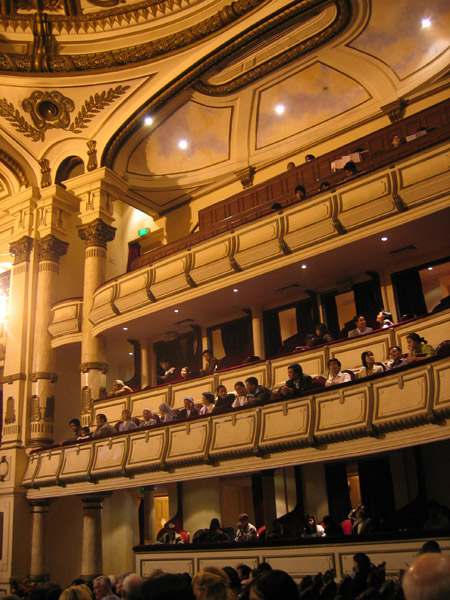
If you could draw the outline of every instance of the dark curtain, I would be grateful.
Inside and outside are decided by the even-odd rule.
[[[351,509],[351,502],[348,483],[345,463],[330,463],[325,465],[325,472],[329,511],[330,516],[339,523],[346,519]]]
[[[391,277],[397,306],[398,315],[401,316],[409,313],[418,316],[423,315],[427,313],[427,309],[424,297],[420,275],[417,270],[410,270],[397,273],[393,273]]]
[[[226,355],[229,355],[234,353],[240,349],[244,349],[248,350],[252,345],[252,340],[251,317],[245,317],[245,318],[232,321],[220,326],[222,342]]]
[[[337,339],[340,331],[338,313],[336,303],[336,292],[335,291],[327,293],[321,295],[320,299],[323,311],[324,319],[326,325],[333,336]]]
[[[133,243],[129,243],[129,248],[127,264],[127,272],[131,271],[131,266],[134,259],[141,255],[141,251],[140,246],[138,242],[131,242]]]
[[[297,465],[294,467],[296,494],[296,498],[297,500],[296,505],[292,511],[284,515],[279,518],[285,530],[297,538],[303,533],[305,512],[304,509],[303,488],[302,479],[302,469],[301,465]]]
[[[262,525],[265,525],[264,520],[264,509],[263,494],[262,477],[260,473],[252,475],[251,479],[252,485],[252,490],[253,504],[255,519],[255,525],[258,530]],[[266,524],[268,527],[272,524]]]
[[[271,357],[276,356],[277,353],[282,344],[279,319],[278,314],[278,309],[274,310],[270,310],[263,313],[263,321],[265,345],[266,353],[266,357]]]
[[[314,304],[313,299],[309,298],[299,302],[296,306],[297,330],[303,339],[309,333],[313,333],[315,329],[316,322],[314,316]]]
[[[360,314],[365,316],[369,325],[377,327],[376,322],[376,316],[383,307],[379,278],[377,274],[373,273],[370,280],[357,284],[353,288],[356,310],[356,314]]]
[[[362,503],[367,507],[371,517],[380,522],[383,529],[390,526],[394,522],[395,506],[395,501],[390,467],[388,458],[378,458],[358,462],[358,469]]]
[[[198,351],[197,350],[198,346],[196,332],[192,331],[185,334],[179,335],[176,339],[169,341],[155,343],[154,349],[158,368],[162,359],[166,358],[172,364],[170,365],[179,368],[187,366],[193,371],[198,365],[196,364]]]

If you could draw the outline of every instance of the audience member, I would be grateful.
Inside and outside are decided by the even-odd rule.
[[[286,169],[289,171],[290,170],[295,168],[296,166],[294,162],[288,162],[287,165]]]
[[[247,405],[248,403],[247,391],[244,383],[240,381],[235,383],[234,387],[236,394],[235,399],[233,402],[232,407],[234,408]]]
[[[134,572],[129,571],[121,573],[118,577],[117,577],[115,585],[115,593],[120,597],[122,597],[122,590],[124,579],[133,573]],[[111,583],[113,583],[112,580]]]
[[[227,542],[232,541],[230,535],[221,529],[219,520],[217,518],[213,518],[210,523],[208,537],[208,541],[213,542]]]
[[[168,358],[164,358],[160,360],[160,366],[163,372],[163,375],[157,377],[157,381],[159,384],[163,384],[167,383],[175,378],[176,369],[173,365],[172,367],[170,361],[166,359]]]
[[[316,523],[314,515],[306,515],[304,522],[304,528],[303,532],[302,537],[322,537],[325,535],[325,531],[322,525]]]
[[[122,420],[118,425],[118,431],[122,432],[131,430],[137,428],[137,425],[133,420],[131,416],[131,411],[125,408],[122,412]]]
[[[381,309],[376,318],[377,322],[380,324],[380,328],[386,328],[394,325],[393,320],[392,314],[388,311],[382,310]]]
[[[344,173],[347,179],[351,178],[359,174],[356,165],[353,161],[348,161],[344,166]]]
[[[248,403],[253,404],[260,401],[264,402],[269,400],[272,398],[272,394],[271,390],[266,387],[259,385],[256,377],[250,377],[245,380],[245,386],[247,391]]]
[[[399,146],[403,143],[402,138],[398,135],[394,135],[391,140],[391,145],[393,148],[397,148]]]
[[[107,418],[105,414],[100,413],[95,416],[96,422],[96,428],[92,435],[93,438],[107,437],[111,435],[116,433],[115,428],[107,422]]]
[[[200,571],[192,578],[192,586],[197,600],[235,600],[236,597],[230,588],[230,581],[226,572],[219,568],[211,566]]]
[[[391,346],[389,349],[389,354],[390,358],[386,364],[387,370],[391,370],[397,368],[405,366],[407,364],[406,360],[403,356],[401,348],[398,346]]]
[[[356,598],[361,593],[365,591],[367,587],[367,580],[370,572],[371,564],[369,557],[360,551],[353,556],[353,575],[351,589],[351,598]]]
[[[107,397],[111,397],[123,395],[125,394],[132,393],[133,391],[129,386],[125,385],[123,381],[121,380],[115,380],[113,383],[113,390],[107,393]]]
[[[434,553],[441,553],[441,549],[439,544],[437,541],[433,540],[429,540],[423,544],[419,551],[419,554]]]
[[[77,439],[80,434],[81,424],[79,419],[75,418],[74,418],[69,421],[69,426],[73,433],[73,437],[70,438],[70,440],[73,440]]]
[[[356,327],[348,333],[348,338],[356,337],[373,331],[373,329],[367,326],[366,318],[362,315],[357,315],[353,318],[353,322]]]
[[[306,191],[303,185],[297,185],[294,190],[296,199],[301,200],[305,199],[306,197]]]
[[[122,588],[122,592],[121,596],[126,600],[130,600],[131,598],[135,598],[139,592],[141,587],[144,582],[144,579],[135,573],[131,573],[123,579]]]
[[[93,581],[93,588],[94,596],[96,600],[118,600],[118,596],[115,595],[112,590],[112,586],[110,578],[106,576],[98,576]]]
[[[420,556],[415,560],[405,575],[402,584],[404,595],[406,600],[448,600],[450,597],[450,556],[433,553],[428,553]]]
[[[237,530],[236,534],[235,541],[240,542],[256,540],[257,538],[257,532],[256,527],[249,522],[248,514],[242,513],[239,517],[237,525]]]
[[[315,159],[315,156],[312,154],[307,154],[305,157],[305,162],[309,162]]]
[[[195,416],[199,414],[198,410],[195,406],[194,400],[192,396],[185,396],[183,401],[184,403],[184,407],[180,412],[180,418],[187,418],[193,416]]]
[[[271,205],[271,211],[274,212],[282,212],[282,205],[279,203],[275,203]]]
[[[328,343],[334,340],[333,336],[332,336],[327,327],[324,323],[319,323],[316,325],[315,332],[314,345],[319,345],[324,343]]]
[[[427,511],[428,509],[428,518],[425,523],[423,528],[426,530],[450,529],[450,520],[446,515],[442,513],[440,504],[435,500],[433,499],[428,502]]]
[[[180,375],[181,379],[188,379],[191,377],[191,373],[189,367],[185,366],[181,368]]]
[[[195,600],[195,596],[193,592],[192,587],[187,578],[181,574],[163,573],[156,576],[152,576],[144,582],[141,588],[140,597],[144,600]]]
[[[238,595],[242,591],[241,584],[237,570],[230,566],[225,566],[223,569],[229,577],[230,583],[230,588],[234,594]]]
[[[325,386],[330,386],[348,382],[352,381],[349,373],[341,373],[341,363],[337,358],[333,358],[328,361],[329,375],[325,383]]]
[[[407,344],[408,350],[408,355],[406,358],[406,363],[419,362],[427,359],[436,355],[434,348],[422,337],[421,337],[416,333],[409,333],[406,337]]]
[[[229,394],[225,385],[219,385],[217,389],[217,398],[215,404],[215,409],[226,409],[231,408],[235,399],[235,394]]]
[[[59,600],[92,600],[93,596],[88,586],[84,584],[80,584],[78,585],[72,585],[63,590],[59,596]],[[3,596],[1,600],[7,600],[7,596]],[[20,599],[16,596],[17,600]]]
[[[322,520],[323,525],[326,537],[330,537],[341,536],[345,534],[340,524],[335,521],[330,515],[325,515]]]
[[[79,434],[77,438],[76,437],[77,441],[84,441],[88,440],[92,438],[92,435],[90,431],[90,428],[86,426],[80,428]]]
[[[284,385],[278,390],[276,397],[289,398],[294,398],[299,396],[304,392],[310,390],[312,386],[312,377],[303,373],[301,365],[297,363],[294,363],[288,367],[288,379]]]
[[[213,356],[211,350],[205,349],[202,354],[205,361],[205,367],[200,371],[201,375],[206,375],[214,373],[217,369],[218,359]]]
[[[265,539],[280,539],[285,537],[289,537],[289,532],[285,531],[284,527],[282,523],[279,519],[275,519],[272,523],[270,530],[266,532]]]
[[[364,535],[368,533],[373,533],[376,529],[376,525],[375,520],[371,518],[367,508],[363,505],[360,505],[355,511],[352,532],[353,535]]]
[[[143,419],[139,426],[140,428],[147,427],[157,424],[157,420],[153,415],[152,411],[148,408],[144,408],[143,411]]]
[[[249,576],[251,572],[251,568],[247,565],[243,564],[239,564],[236,568],[239,578],[241,582],[248,579]]]
[[[214,401],[214,394],[213,394],[209,392],[205,392],[203,393],[202,394],[202,406],[200,409],[200,415],[202,415],[209,414],[213,412],[215,406]]]
[[[300,597],[297,585],[293,579],[284,571],[272,569],[274,570],[264,572],[257,576],[250,584],[250,600],[299,600]]]
[[[374,355],[372,351],[364,351],[361,356],[362,366],[357,372],[357,378],[360,379],[376,374],[384,372],[383,366],[379,364],[375,364],[375,359]]]
[[[320,185],[318,189],[319,192],[322,192],[327,190],[331,188],[331,186],[329,182],[327,181],[323,181]]]
[[[157,543],[164,544],[183,544],[184,542],[183,538],[180,534],[175,531],[175,524],[170,522],[166,522],[164,526],[163,534],[158,537]]]
[[[164,402],[164,403],[160,404],[159,409],[162,416],[161,422],[166,423],[174,421],[178,419],[178,414],[170,407],[168,403]]]

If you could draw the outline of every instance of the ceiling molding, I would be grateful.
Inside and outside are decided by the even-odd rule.
[[[29,187],[31,183],[26,173],[19,163],[15,160],[8,154],[2,150],[0,150],[0,160],[14,176],[18,182],[20,186]]]

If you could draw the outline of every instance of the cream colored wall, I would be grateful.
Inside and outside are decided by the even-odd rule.
[[[302,466],[302,481],[304,506],[305,514],[312,514],[316,517],[316,521],[320,522],[323,516],[329,513],[324,465],[323,463],[315,463]]]
[[[183,502],[184,528],[190,532],[191,536],[199,529],[208,528],[212,518],[217,518],[221,521],[220,502],[220,478],[216,478],[198,479],[200,480],[183,482],[182,486]]]
[[[81,559],[83,527],[83,510],[81,498],[77,496],[68,496],[56,500],[49,506],[48,525],[48,571],[50,575],[50,580],[60,583],[63,588],[81,575]]]
[[[139,543],[138,523],[139,494],[137,489],[130,490],[118,490],[113,492],[112,496],[106,499],[103,504],[102,532],[103,564],[103,570],[105,574],[119,574],[125,571],[133,571],[134,555],[132,548]]]
[[[67,237],[63,240],[69,243],[66,255],[62,256],[60,260],[60,267],[58,279],[58,285],[55,291],[55,302],[69,298],[82,297],[83,293],[84,265],[85,248],[84,244],[78,235],[77,226],[81,223],[76,215],[72,215],[67,222]]]

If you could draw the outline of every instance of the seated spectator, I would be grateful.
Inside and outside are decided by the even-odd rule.
[[[250,377],[245,380],[245,386],[247,391],[248,403],[250,404],[254,404],[259,401],[263,402],[272,399],[272,394],[271,390],[266,387],[258,385],[258,379],[254,377]]]
[[[90,428],[86,426],[80,428],[79,434],[77,438],[75,438],[79,441],[84,441],[92,439],[92,434],[91,436]]]
[[[389,349],[389,354],[390,358],[386,365],[387,370],[391,370],[397,368],[405,366],[407,364],[406,360],[403,356],[401,348],[398,346],[391,346]]]
[[[439,544],[437,541],[433,540],[429,540],[422,545],[419,551],[419,556],[420,554],[433,553],[441,553],[441,549]]]
[[[175,531],[175,524],[169,522],[164,525],[164,531],[162,535],[158,539],[156,543],[165,544],[183,544],[184,541],[181,535]]]
[[[202,406],[200,409],[200,415],[211,414],[214,409],[215,406],[214,401],[214,396],[212,393],[208,392],[204,392],[203,394],[202,392]]]
[[[163,372],[163,375],[157,377],[157,384],[165,384],[174,379],[175,377],[176,368],[170,364],[170,361],[163,357],[160,362],[160,366]]]
[[[356,373],[358,380],[375,374],[384,372],[383,366],[375,364],[375,359],[374,355],[372,351],[364,351],[361,356],[362,366]]]
[[[228,542],[233,540],[230,537],[226,532],[221,529],[219,520],[216,518],[211,519],[208,536],[208,542]]]
[[[377,322],[380,324],[380,328],[386,328],[394,325],[393,320],[392,314],[388,311],[382,310],[381,309],[376,318]]]
[[[302,368],[297,362],[288,367],[288,379],[284,385],[278,390],[276,397],[293,398],[300,396],[304,392],[310,390],[312,386],[312,377],[303,373]]]
[[[195,406],[194,400],[192,396],[186,396],[183,401],[184,403],[184,407],[180,412],[180,418],[187,418],[189,417],[198,415],[199,413],[197,409]]]
[[[130,393],[134,392],[133,391],[129,386],[125,385],[123,381],[121,380],[115,380],[113,383],[113,391],[111,391],[107,393],[107,397],[111,397],[118,396]]]
[[[313,345],[318,345],[330,342],[334,340],[333,336],[332,336],[327,327],[324,323],[317,323],[315,330],[315,334],[316,334],[314,338]]]
[[[352,579],[351,592],[351,598],[356,598],[360,594],[365,591],[368,586],[367,582],[371,566],[370,558],[365,554],[360,551],[353,556],[353,567],[354,571]]]
[[[81,426],[80,420],[76,418],[74,418],[69,421],[69,426],[73,433],[73,436],[67,441],[76,440],[80,434]]]
[[[315,156],[312,154],[307,154],[305,157],[305,162],[309,162],[315,159]]]
[[[400,145],[404,143],[404,142],[400,136],[398,135],[394,135],[391,140],[391,142],[390,142],[392,147],[395,148],[399,147]]]
[[[93,590],[94,596],[96,600],[105,600],[103,599],[119,600],[118,596],[113,593],[111,579],[106,576],[98,576],[93,581]]]
[[[302,537],[322,537],[325,535],[325,531],[323,527],[319,524],[317,524],[314,515],[306,515],[304,523],[305,523],[303,532]]]
[[[159,407],[160,412],[162,416],[161,421],[164,423],[172,422],[178,419],[178,416],[176,412],[172,410],[168,403],[162,403]]]
[[[299,600],[300,596],[297,585],[293,579],[284,571],[274,569],[262,573],[250,582],[250,594],[249,598],[252,600]]]
[[[232,407],[234,408],[247,405],[248,403],[247,391],[243,382],[239,381],[235,383],[234,387],[236,394],[235,398],[233,402]]]
[[[257,532],[256,527],[249,522],[249,518],[246,513],[242,513],[239,517],[237,525],[237,531],[235,541],[239,542],[257,540]]]
[[[446,515],[442,513],[440,504],[435,500],[430,500],[427,507],[428,513],[428,518],[423,527],[426,531],[427,530],[450,529],[450,520]]]
[[[118,431],[121,432],[132,430],[137,428],[137,424],[133,421],[131,415],[131,411],[125,408],[122,412],[122,421],[118,423]]]
[[[249,577],[251,572],[251,568],[247,565],[243,564],[239,564],[236,568],[239,578],[241,582],[247,580]]]
[[[181,368],[180,375],[181,379],[183,379],[185,380],[190,378],[191,376],[191,372],[189,368],[190,367],[185,366]]]
[[[288,162],[287,165],[286,169],[289,171],[290,170],[294,169],[296,166],[294,162]]]
[[[421,337],[416,333],[409,333],[406,337],[408,349],[408,355],[406,358],[406,363],[419,362],[427,359],[436,355],[434,348],[422,337]]]
[[[369,533],[373,533],[376,529],[376,524],[374,520],[370,516],[368,511],[364,505],[360,505],[356,510],[354,514],[354,522],[352,532],[353,535],[363,535]]]
[[[330,386],[348,382],[352,381],[349,373],[341,373],[341,364],[339,360],[335,358],[328,360],[329,374],[324,386]]]
[[[72,585],[68,587],[62,591],[59,597],[60,600],[92,600],[92,593],[88,586],[84,584],[80,584],[76,585]],[[20,600],[18,596],[9,595],[7,596],[3,596],[3,600],[11,599],[9,600]]]
[[[331,188],[331,186],[329,182],[327,181],[325,181],[321,183],[318,189],[319,192],[322,192],[327,190]]]
[[[305,199],[306,197],[306,191],[303,185],[297,185],[294,190],[296,199],[301,200]]]
[[[155,569],[147,580],[142,585],[140,593],[135,597],[144,600],[195,600],[195,596],[192,589],[190,582],[186,574],[180,574],[164,573],[159,569]]]
[[[211,566],[205,568],[195,574],[192,580],[192,585],[196,599],[207,600],[233,600],[235,597],[230,588],[230,581],[227,574],[221,569],[217,567]]]
[[[415,560],[403,578],[402,584],[405,600],[448,600],[450,597],[450,556],[446,555],[432,553],[428,553],[420,556]]]
[[[107,418],[105,414],[100,413],[96,415],[96,428],[92,435],[93,438],[107,437],[111,435],[116,433],[115,428],[107,422]]]
[[[271,211],[274,212],[282,212],[282,205],[279,203],[275,203],[271,205]]]
[[[282,523],[279,519],[275,519],[272,523],[272,527],[270,529],[266,534],[265,539],[279,539],[289,537],[289,532],[286,531]]]
[[[131,573],[123,579],[122,586],[122,590],[121,597],[125,600],[130,600],[138,595],[141,587],[144,582],[144,579],[135,573]]]
[[[200,370],[201,375],[206,375],[214,373],[216,371],[218,363],[218,359],[213,356],[211,350],[205,349],[202,354],[205,361],[205,367]]]
[[[344,173],[347,179],[351,178],[359,174],[359,172],[357,169],[356,164],[352,161],[348,161],[344,166]]]
[[[235,394],[228,394],[226,386],[220,384],[217,389],[217,398],[215,404],[215,409],[226,409],[231,408],[235,399]]]
[[[328,537],[343,536],[344,534],[343,530],[340,524],[334,521],[330,515],[325,515],[322,520],[325,533],[325,536]]]
[[[233,593],[237,596],[241,593],[242,589],[241,586],[241,582],[238,575],[237,570],[230,566],[225,566],[223,569],[229,577],[230,581],[230,587]]]
[[[362,315],[357,315],[353,318],[353,322],[356,328],[348,332],[348,338],[353,338],[373,331],[373,329],[367,326],[366,318]]]
[[[152,412],[149,408],[145,408],[144,410],[143,408],[143,419],[139,426],[141,428],[148,427],[154,425],[158,423],[157,419],[154,417]]]

